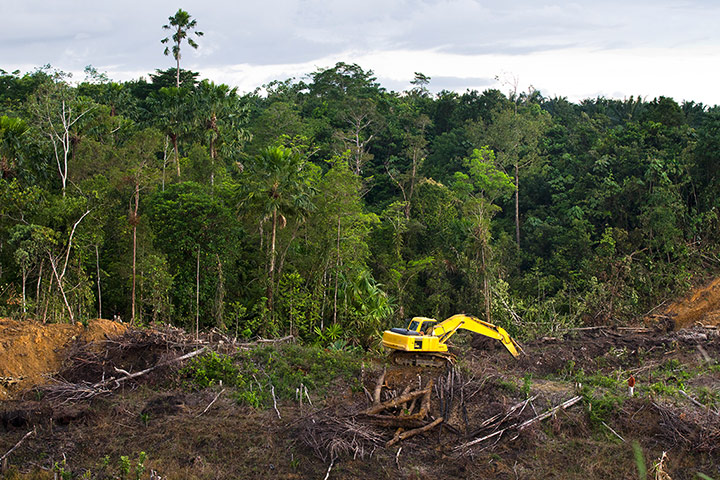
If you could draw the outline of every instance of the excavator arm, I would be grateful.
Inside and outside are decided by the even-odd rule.
[[[520,346],[509,335],[503,328],[468,315],[461,314],[457,314],[436,325],[433,329],[432,335],[438,337],[441,344],[445,344],[449,339],[453,335],[460,329],[471,331],[494,339],[500,340],[505,347],[514,357],[518,357]]]

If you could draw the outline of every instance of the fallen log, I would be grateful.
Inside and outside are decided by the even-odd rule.
[[[194,357],[205,351],[207,347],[202,347],[202,348],[176,358],[162,362],[144,370],[116,379],[112,378],[92,385],[92,388],[100,388],[115,383],[117,388],[120,383],[146,374],[158,368],[165,366]]]
[[[381,415],[374,414],[366,415],[363,417],[371,424],[381,427],[392,427],[415,428],[422,426],[424,423],[423,419],[417,414],[409,416]]]
[[[416,435],[427,431],[433,428],[441,423],[444,419],[442,416],[432,422],[422,427],[407,431],[403,432],[398,432],[391,440],[386,443],[386,447],[389,447],[401,441]]]

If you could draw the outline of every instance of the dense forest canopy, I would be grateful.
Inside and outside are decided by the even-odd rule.
[[[0,72],[0,315],[58,322],[117,317],[136,323],[168,322],[190,328],[221,328],[242,336],[293,334],[309,341],[374,344],[379,328],[400,324],[410,315],[445,317],[460,311],[498,322],[516,335],[535,335],[574,325],[625,322],[646,312],[719,267],[720,109],[691,102],[678,103],[670,98],[588,99],[577,104],[535,91],[506,95],[498,90],[428,93],[430,78],[418,73],[409,91],[388,92],[361,66],[342,63],[314,72],[304,80],[275,81],[259,92],[244,95],[181,68],[178,54],[176,67],[121,84],[88,67],[86,80],[76,85],[64,74],[45,67],[28,74]]]

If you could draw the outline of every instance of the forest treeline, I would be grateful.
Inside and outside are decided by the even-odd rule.
[[[241,336],[293,334],[310,341],[373,344],[378,330],[415,315],[445,317],[462,311],[487,318],[519,336],[539,334],[574,325],[624,322],[645,313],[719,267],[720,109],[692,102],[678,103],[671,98],[589,99],[575,104],[564,98],[547,98],[537,91],[503,93],[498,90],[429,93],[430,78],[418,73],[406,92],[389,92],[359,65],[340,63],[297,80],[276,81],[249,95],[174,68],[120,84],[89,67],[81,84],[48,67],[29,73],[0,73],[0,315],[56,322],[118,317],[136,323],[167,322],[193,329],[220,328]]]

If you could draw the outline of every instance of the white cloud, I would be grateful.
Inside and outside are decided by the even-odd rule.
[[[516,73],[526,85],[531,83],[548,95],[560,95],[575,99],[601,94],[609,96],[640,94],[651,97],[660,94],[710,103],[720,103],[716,89],[720,42],[720,4],[711,1],[655,0],[540,2],[529,0],[367,0],[363,2],[336,0],[267,0],[263,2],[240,2],[188,0],[181,6],[198,20],[198,29],[205,32],[197,51],[185,47],[181,67],[200,71],[203,76],[250,91],[271,80],[303,75],[339,61],[354,62],[375,71],[380,81],[390,88],[407,88],[416,70],[436,78],[432,88],[488,88],[485,80],[505,71]],[[81,72],[88,63],[102,70],[105,64],[110,78],[124,80],[174,65],[171,58],[162,56],[163,25],[177,9],[177,3],[168,0],[112,2],[84,0],[25,1],[0,3],[0,16],[5,20],[0,35],[0,69],[28,71],[47,63],[64,70]]]

